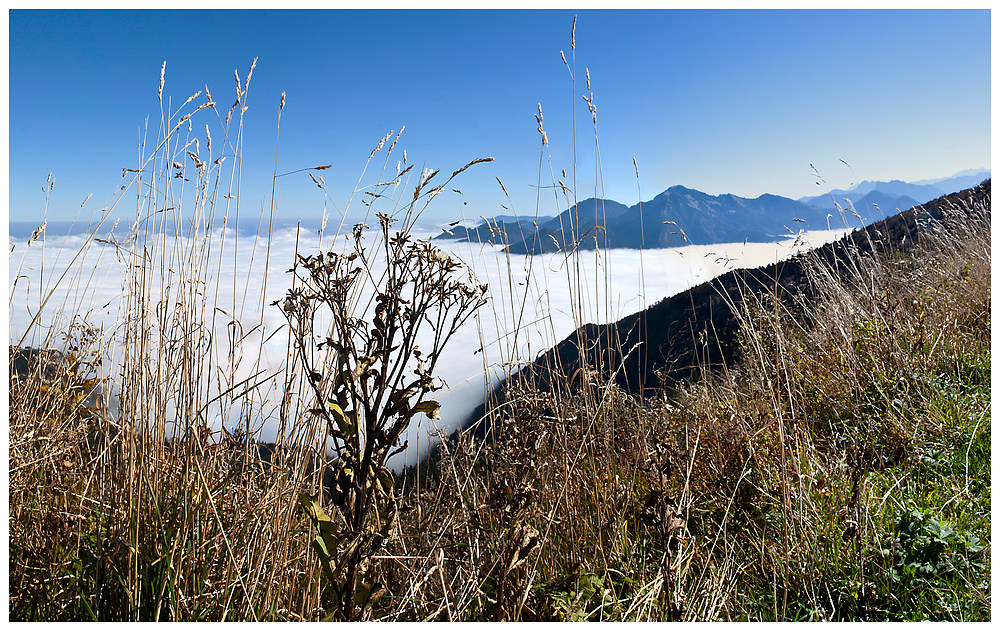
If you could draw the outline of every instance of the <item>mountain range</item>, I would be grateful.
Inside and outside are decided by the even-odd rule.
[[[874,203],[897,200],[912,200],[916,203],[899,208],[903,210],[953,192],[975,186],[991,176],[988,169],[970,169],[946,178],[941,178],[911,182],[905,182],[900,180],[882,181],[865,181],[849,189],[835,189],[824,195],[798,198],[799,201],[818,208],[834,209],[835,203],[845,206],[848,199],[860,211],[865,202]]]
[[[649,201],[630,206],[609,199],[591,198],[580,202],[553,218],[521,219],[508,216],[487,220],[472,228],[458,227],[437,238],[505,245],[511,254],[536,254],[562,250],[576,245],[582,249],[607,248],[660,248],[694,244],[730,243],[739,241],[770,242],[794,236],[799,230],[821,230],[833,228],[858,228],[954,191],[973,186],[990,177],[989,170],[975,170],[936,180],[909,183],[897,180],[886,182],[864,182],[850,189],[838,189],[821,196],[793,199],[771,194],[749,199],[731,194],[713,195],[681,186],[670,187]]]

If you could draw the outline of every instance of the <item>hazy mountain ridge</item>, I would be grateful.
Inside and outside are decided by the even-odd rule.
[[[850,189],[835,189],[826,194],[798,198],[799,201],[818,208],[835,209],[835,202],[843,207],[848,199],[860,213],[859,204],[863,198],[868,197],[870,204],[872,194],[879,194],[880,206],[898,207],[903,211],[915,204],[905,205],[908,199],[915,200],[917,205],[950,193],[972,187],[989,178],[991,174],[990,169],[969,169],[948,177],[910,182],[898,180],[884,181],[864,181]]]
[[[990,170],[984,167],[967,169],[947,177],[921,180],[913,182],[915,184],[929,184],[936,185],[951,180],[955,182],[949,182],[947,186],[953,186],[957,183],[966,182],[959,188],[966,188],[974,186],[983,180],[983,173],[989,178]]]

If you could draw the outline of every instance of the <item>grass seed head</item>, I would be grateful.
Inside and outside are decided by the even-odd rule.
[[[166,61],[164,61],[161,68],[158,92],[158,99],[162,104],[162,96],[165,80],[165,71]]]

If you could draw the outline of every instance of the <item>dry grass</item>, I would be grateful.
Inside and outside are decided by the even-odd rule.
[[[114,331],[72,330],[81,340],[66,348],[46,336],[44,347],[65,349],[75,361],[105,363],[105,369],[61,375],[65,392],[89,389],[98,374],[114,383],[115,400],[87,408],[69,409],[64,401],[50,397],[35,405],[33,392],[52,385],[45,379],[12,390],[10,403],[11,467],[11,613],[15,619],[254,619],[307,611],[316,570],[299,559],[306,535],[295,531],[300,519],[289,501],[306,480],[307,458],[298,452],[263,462],[246,438],[234,437],[211,422],[212,414],[246,418],[248,428],[259,413],[257,390],[237,375],[260,364],[259,352],[231,339],[228,352],[219,352],[218,331],[226,327],[223,313],[235,320],[264,306],[246,303],[246,295],[223,295],[219,285],[225,235],[217,226],[238,223],[239,162],[212,155],[210,139],[202,154],[192,130],[192,114],[216,110],[210,99],[187,110],[197,93],[175,111],[163,110],[155,140],[143,145],[139,168],[128,172],[115,206],[132,190],[137,211],[132,226],[103,250],[115,254],[125,267],[120,315]],[[216,135],[227,152],[241,153],[242,112],[231,131],[227,125]],[[61,284],[89,282],[75,270],[45,288],[50,297]],[[233,106],[245,107],[250,76]],[[297,438],[308,437],[314,428],[300,427]],[[95,228],[80,253],[96,240]]]
[[[789,308],[768,297],[742,303],[743,359],[738,372],[727,379],[707,380],[695,386],[679,404],[682,423],[699,441],[683,440],[694,475],[684,482],[704,534],[723,532],[724,557],[742,563],[743,587],[719,602],[721,617],[838,619],[920,617],[916,603],[955,577],[937,576],[901,595],[902,572],[880,550],[898,517],[915,503],[973,537],[988,541],[989,531],[975,514],[980,497],[969,493],[970,470],[969,452],[986,449],[977,484],[989,483],[988,444],[982,444],[984,422],[988,427],[989,365],[990,253],[989,192],[950,209],[941,221],[929,224],[913,254],[859,256],[847,262],[847,273],[818,258],[808,267],[815,294],[809,302]],[[926,450],[958,441],[945,449],[956,463],[964,460],[964,490],[940,503],[924,489],[902,494]],[[964,601],[957,617],[973,619],[983,614],[982,603]],[[974,583],[984,577],[981,566],[959,580]],[[937,605],[929,610],[932,617],[957,615]],[[942,401],[953,403],[962,403],[942,415]],[[709,559],[700,570],[705,574],[718,559]],[[771,611],[759,610],[765,600]]]

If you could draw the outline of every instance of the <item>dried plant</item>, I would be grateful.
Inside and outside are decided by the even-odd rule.
[[[407,233],[391,233],[392,218],[378,214],[381,249],[368,250],[364,225],[355,227],[349,253],[330,252],[300,257],[294,271],[300,283],[289,292],[282,304],[303,368],[315,395],[315,406],[310,413],[324,420],[336,455],[331,493],[333,517],[323,513],[320,494],[301,498],[319,532],[314,544],[324,570],[337,618],[345,620],[366,619],[373,603],[385,589],[372,560],[394,530],[397,509],[392,476],[386,461],[407,448],[399,439],[418,414],[440,419],[440,404],[429,397],[442,386],[434,379],[434,370],[450,338],[485,301],[486,286],[459,277],[462,265],[425,241],[413,241]],[[374,309],[361,314],[358,304],[364,295],[374,304]],[[429,338],[430,345],[421,350],[417,341]]]

